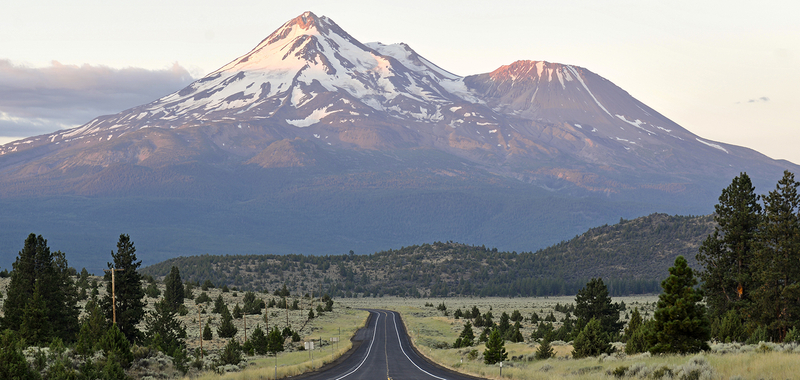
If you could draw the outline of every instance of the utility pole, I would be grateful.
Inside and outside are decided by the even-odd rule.
[[[244,324],[244,342],[247,342],[247,334],[246,317],[246,313],[243,313],[242,316]]]
[[[115,272],[120,271],[124,271],[124,269],[117,269],[114,268],[110,269],[104,269],[105,272],[111,272],[112,276],[112,306],[113,320],[113,324],[116,324],[116,311],[115,290]]]

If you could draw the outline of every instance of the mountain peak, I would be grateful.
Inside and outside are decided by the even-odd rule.
[[[317,17],[313,12],[307,11],[302,14],[291,20],[283,26],[297,26],[302,29],[307,30],[313,28],[319,28],[325,25],[320,25],[322,21],[327,21],[327,18],[323,16],[322,18]]]

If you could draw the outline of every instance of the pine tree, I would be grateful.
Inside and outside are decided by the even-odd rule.
[[[143,336],[136,326],[142,319],[145,313],[144,290],[141,284],[142,276],[138,273],[138,269],[141,265],[141,261],[137,260],[134,244],[126,234],[121,234],[117,246],[117,252],[111,252],[113,263],[108,263],[108,269],[122,269],[115,273],[116,322],[119,329],[130,342],[136,342],[141,340]],[[112,275],[107,271],[104,278],[107,283],[107,292],[101,303],[103,309],[108,319],[112,320],[113,316],[112,299]]]
[[[484,364],[493,364],[507,360],[508,354],[505,349],[504,345],[504,341],[501,336],[498,330],[494,329],[489,336],[488,340],[485,346],[487,348],[484,352]]]
[[[29,322],[28,333],[36,336],[44,341],[48,341],[53,337],[58,337],[64,341],[73,341],[79,329],[78,319],[79,311],[77,306],[78,292],[69,274],[69,270],[64,254],[59,251],[51,253],[46,240],[40,235],[30,234],[26,240],[23,249],[14,263],[3,308],[4,316],[2,327],[20,332],[24,319],[26,310],[37,313],[43,311],[47,323],[38,325],[48,331],[33,331],[29,329],[33,327]],[[28,303],[32,300],[37,288],[39,292],[39,301],[45,305],[43,309],[41,305],[28,307]]]
[[[242,318],[243,313],[238,303],[237,303],[234,308],[232,313],[232,317],[237,320]]]
[[[576,294],[575,315],[578,319],[578,327],[582,328],[587,322],[593,318],[598,320],[603,331],[611,336],[617,334],[622,328],[625,322],[620,321],[619,315],[622,308],[621,304],[611,302],[607,287],[600,278],[593,278]]]
[[[178,269],[176,266],[172,266],[170,272],[164,280],[165,284],[164,299],[173,310],[177,310],[179,306],[184,303],[185,289]]]
[[[693,353],[709,349],[707,341],[710,337],[709,321],[705,313],[705,306],[701,304],[702,298],[701,294],[694,289],[697,281],[683,256],[677,256],[673,267],[669,268],[670,275],[662,283],[663,293],[659,295],[659,299],[652,324],[652,334],[649,340],[651,353]]]
[[[541,340],[541,341],[534,355],[536,359],[540,360],[544,360],[555,356],[555,352],[553,348],[549,339],[546,337]]]
[[[40,378],[39,373],[34,370],[29,364],[18,346],[19,345],[18,338],[12,330],[7,330],[0,332],[0,378],[5,379],[36,380]]]
[[[753,293],[755,304],[751,312],[757,322],[766,327],[771,338],[777,341],[782,341],[786,333],[794,326],[800,325],[800,195],[798,195],[798,185],[792,173],[785,171],[783,177],[778,183],[775,190],[769,192],[764,198],[764,210],[763,223],[758,235],[758,245],[754,262],[756,263],[759,286]]]
[[[213,338],[212,329],[211,331],[210,325],[211,321],[210,316],[203,329],[202,338],[204,340],[212,340]]]
[[[231,338],[235,336],[238,330],[233,323],[232,320],[233,319],[231,314],[226,305],[222,310],[221,315],[221,323],[217,331],[217,335],[221,338]]]
[[[75,348],[77,353],[86,357],[94,354],[99,344],[107,329],[107,324],[105,317],[100,308],[95,301],[90,300],[85,307],[87,315],[82,321],[77,343]]]
[[[524,342],[524,338],[521,332],[521,325],[519,321],[516,321],[512,329],[509,330],[508,339],[506,339],[510,341],[516,343]]]
[[[604,353],[608,354],[612,352],[613,348],[610,344],[609,334],[604,330],[600,321],[596,318],[592,318],[578,335],[573,343],[573,349],[572,356],[577,359],[585,357],[598,356]]]
[[[497,328],[502,337],[505,339],[508,335],[511,329],[510,318],[510,316],[505,312],[503,312],[500,317],[500,321]]]
[[[116,362],[123,368],[128,368],[132,362],[133,356],[130,343],[123,333],[116,324],[112,324],[103,337],[100,342],[100,347],[104,352],[108,362]]]
[[[185,327],[176,317],[176,310],[173,309],[174,305],[168,302],[165,297],[158,302],[155,303],[153,311],[148,312],[145,318],[146,336],[148,342],[168,355],[172,356],[176,349],[181,350],[185,349],[185,344],[184,340],[187,336]]]
[[[643,320],[637,306],[632,313],[628,324],[625,329],[623,337],[623,341],[626,342],[631,338],[636,330],[643,324]]]
[[[700,248],[697,259],[704,269],[699,275],[711,318],[718,319],[729,310],[734,309],[740,312],[749,306],[751,299],[751,293],[756,287],[753,264],[757,231],[760,223],[762,209],[749,176],[742,172],[727,188],[723,190],[715,209],[714,219],[717,225],[712,234],[707,237]]]
[[[263,355],[268,352],[267,347],[268,349],[268,341],[267,337],[264,333],[259,324],[252,333],[250,341],[253,346],[255,353],[259,355]]]
[[[222,310],[227,308],[226,304],[225,303],[221,294],[215,299],[214,304],[214,306],[212,310],[212,314],[213,313],[219,314],[222,313]]]
[[[277,354],[277,352],[282,352],[284,349],[284,338],[280,330],[275,325],[268,335],[267,340],[268,338],[267,351],[273,354]]]
[[[453,346],[454,348],[471,347],[474,343],[474,334],[471,323],[467,321],[464,326],[459,336]]]
[[[46,306],[40,294],[40,288],[37,283],[32,299],[27,304],[24,311],[22,324],[20,328],[20,335],[28,344],[39,345],[49,342],[52,336],[52,327],[47,319],[46,310]]]

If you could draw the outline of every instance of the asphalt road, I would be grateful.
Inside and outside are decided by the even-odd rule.
[[[298,378],[313,380],[356,380],[361,379],[374,380],[383,379],[398,380],[425,379],[454,380],[475,380],[476,378],[453,372],[430,362],[425,359],[411,346],[409,338],[398,313],[386,310],[368,310],[371,314],[368,325],[357,332],[353,339],[354,346],[359,343],[357,348],[346,358],[318,372],[301,376]]]

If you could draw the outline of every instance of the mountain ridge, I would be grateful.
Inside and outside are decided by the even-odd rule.
[[[482,243],[519,251],[541,248],[593,226],[650,213],[709,214],[720,189],[743,170],[749,173],[757,187],[771,187],[786,169],[797,171],[798,165],[770,159],[750,149],[704,139],[681,127],[596,73],[578,66],[540,61],[517,61],[488,73],[460,77],[428,60],[405,44],[361,43],[329,18],[308,12],[286,22],[247,53],[180,90],[118,114],[99,117],[82,126],[0,145],[0,204],[15,211],[30,203],[31,212],[53,218],[6,215],[0,218],[5,251],[13,252],[17,237],[44,228],[91,257],[99,248],[88,245],[121,232],[149,234],[138,239],[159,257],[194,252],[208,246],[220,253],[228,242],[253,251],[330,253],[340,250],[374,251],[415,241],[454,240],[473,244]],[[158,224],[188,207],[194,217],[179,224]],[[148,202],[166,203],[150,220],[137,209]],[[85,232],[90,238],[76,242],[66,227]],[[289,228],[299,229],[333,244],[314,242]],[[161,244],[172,236],[183,244]],[[131,210],[121,218],[115,208]],[[261,234],[270,228],[283,234]],[[216,231],[230,231],[213,240]]]

